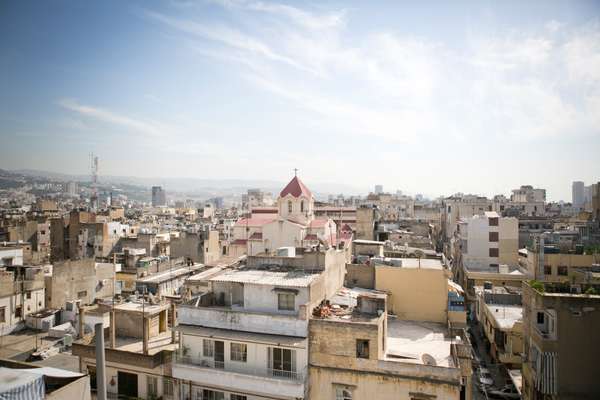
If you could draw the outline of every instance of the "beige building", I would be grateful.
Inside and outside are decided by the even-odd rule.
[[[172,317],[174,308],[161,304],[152,304],[146,300],[143,305],[140,299],[132,302],[118,303],[113,312],[110,305],[101,306],[93,310],[85,310],[86,321],[95,316],[97,320],[106,320],[105,315],[114,312],[114,316],[108,319],[115,322],[113,331],[110,323],[105,325],[108,339],[105,344],[106,386],[109,397],[149,399],[175,399],[176,385],[171,376],[171,358],[173,352],[177,347],[175,336],[169,328],[168,320]],[[72,354],[79,356],[80,372],[89,374],[92,391],[97,389],[96,374],[95,337],[89,334],[72,344]]]
[[[600,264],[600,253],[592,254],[577,254],[573,251],[566,250],[554,246],[545,248],[542,255],[538,241],[532,248],[530,248],[522,254],[521,262],[527,269],[529,275],[537,280],[548,282],[569,282],[576,285],[583,283],[591,283],[600,278],[593,275],[592,266]]]
[[[555,284],[536,282],[532,284],[525,282],[523,286],[523,332],[524,344],[523,381],[522,394],[524,400],[551,399],[572,400],[600,399],[600,383],[597,364],[600,357],[600,340],[596,332],[600,324],[600,295],[572,294],[565,288]],[[594,291],[598,292],[598,285]]]
[[[361,399],[399,399],[403,400],[422,399],[471,399],[471,379],[470,346],[467,342],[452,336],[445,324],[401,320],[387,315],[385,302],[386,294],[376,291],[356,288],[341,290],[330,302],[315,309],[309,325],[310,344],[309,349],[309,398],[319,400],[340,399],[344,400]]]
[[[514,290],[510,291],[503,287],[493,287],[489,290],[478,286],[476,290],[478,300],[476,304],[476,317],[485,336],[486,342],[489,346],[489,352],[493,360],[506,365],[508,369],[520,369],[522,361],[523,343],[523,333],[521,292]]]
[[[389,294],[388,305],[388,311],[403,320],[428,321],[443,323],[448,321],[447,307],[448,301],[448,271],[444,269],[440,261],[433,259],[393,259],[399,260],[400,266],[391,266],[375,263],[375,289],[385,292]]]

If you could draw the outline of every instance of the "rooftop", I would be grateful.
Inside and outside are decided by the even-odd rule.
[[[153,274],[143,278],[138,279],[137,282],[148,283],[158,283],[171,280],[179,277],[183,275],[189,274],[204,268],[204,264],[195,264],[191,266],[186,266]]]
[[[376,265],[385,266],[389,266],[401,268],[424,269],[435,269],[442,270],[443,268],[441,261],[438,259],[429,259],[421,258],[423,259],[411,258],[380,258],[374,257],[370,260]]]
[[[522,306],[512,305],[490,304],[486,304],[486,306],[493,317],[496,321],[500,329],[511,329],[517,321],[522,321]]]
[[[312,198],[312,193],[296,175],[292,179],[280,193],[280,197],[285,197],[286,195],[290,195],[294,197],[299,197],[303,196],[308,198]]]
[[[388,318],[387,341],[387,346],[384,360],[408,363],[425,364],[424,359],[429,358],[425,355],[431,356],[434,359],[437,366],[450,367],[454,366],[451,354],[451,348],[452,340],[446,337],[448,332],[444,324],[431,322],[424,322],[401,320],[393,318]]]
[[[211,282],[230,282],[250,284],[295,287],[307,287],[320,275],[301,271],[294,270],[290,271],[273,271],[250,269],[239,269],[224,272],[224,273],[210,279]]]

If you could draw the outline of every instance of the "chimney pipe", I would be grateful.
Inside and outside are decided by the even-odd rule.
[[[78,327],[78,331],[80,338],[84,338],[84,324],[85,310],[84,306],[79,305],[78,308],[79,312]]]
[[[110,312],[110,328],[109,326],[110,332],[110,348],[113,349],[116,347],[116,314],[113,305],[113,307]]]
[[[105,357],[104,338],[104,332],[103,323],[101,322],[96,324],[95,325],[95,339],[96,353],[97,395],[97,400],[107,400],[106,385]]]
[[[143,337],[143,354],[146,355],[148,354],[148,332],[145,313],[142,313],[142,317]]]
[[[171,323],[172,343],[176,343],[177,339],[177,333],[175,329],[177,325],[176,307],[176,303],[171,303]]]

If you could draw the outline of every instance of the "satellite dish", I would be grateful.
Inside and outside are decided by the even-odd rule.
[[[436,361],[430,354],[426,353],[424,353],[421,358],[422,358],[423,363],[426,365],[432,366],[436,366],[437,365]]]

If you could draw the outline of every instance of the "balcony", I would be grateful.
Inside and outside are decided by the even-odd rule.
[[[172,373],[174,378],[190,381],[200,385],[208,385],[212,387],[218,387],[228,391],[239,391],[243,393],[251,393],[259,395],[292,398],[304,398],[305,369],[299,372],[255,367],[244,363],[226,362],[203,359],[177,354],[173,362]]]
[[[224,306],[215,306],[199,307],[182,305],[178,310],[178,320],[180,324],[191,325],[198,325],[206,327],[250,332],[271,334],[300,337],[307,337],[308,333],[308,321],[305,316],[306,312],[306,308],[302,307],[298,316],[294,314],[290,315],[283,314],[250,312],[242,309],[237,310]]]

